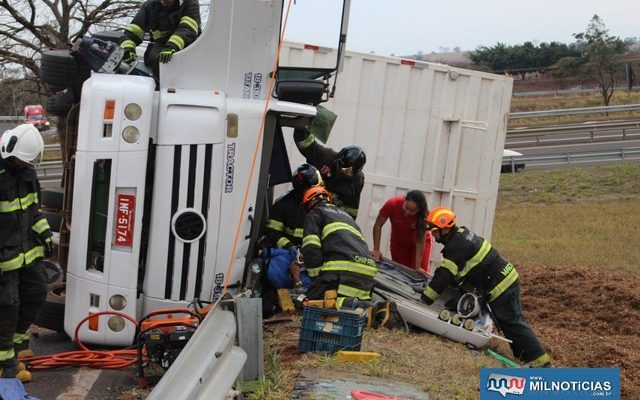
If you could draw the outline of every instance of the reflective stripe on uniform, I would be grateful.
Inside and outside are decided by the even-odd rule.
[[[337,290],[338,294],[347,297],[352,297],[357,298],[361,300],[368,300],[371,298],[369,290],[367,291],[347,285],[340,283]]]
[[[481,262],[488,254],[492,247],[490,243],[485,239],[481,247],[475,255],[469,260],[467,262],[464,269],[460,274],[459,278],[462,278],[468,274],[470,270]]]
[[[30,337],[31,336],[27,333],[19,333],[15,332],[13,338],[13,343],[16,344],[21,344],[24,342],[29,341]]]
[[[32,225],[32,230],[39,234],[47,230],[48,229],[50,229],[50,225],[49,225],[47,220],[43,216],[39,221]]]
[[[322,245],[320,239],[317,235],[308,235],[303,238],[301,247],[304,247],[308,245],[314,245],[318,247],[322,247]]]
[[[351,272],[371,277],[375,277],[377,271],[377,267],[371,266],[364,264],[343,260],[339,260],[335,261],[329,261],[325,262],[322,266],[322,271],[342,271]]]
[[[176,46],[177,50],[182,50],[185,46],[185,44],[184,39],[179,36],[179,35],[174,34],[169,38],[168,43],[171,43]]]
[[[297,145],[300,149],[304,149],[308,147],[315,142],[315,138],[313,135],[309,134],[305,139],[301,141],[296,143]]]
[[[289,235],[298,238],[302,238],[303,236],[303,228],[299,228],[293,229],[286,227],[284,227],[284,232]]]
[[[31,192],[21,198],[17,198],[10,201],[0,201],[0,213],[6,213],[16,211],[21,209],[25,210],[32,205],[38,203],[38,198],[36,192]]]
[[[342,222],[333,222],[328,224],[323,228],[322,235],[323,241],[328,236],[333,233],[340,230],[346,230],[363,240],[364,239],[360,231],[356,228],[346,223]]]
[[[5,261],[0,262],[0,269],[2,272],[6,272],[21,268],[24,265],[28,265],[37,259],[38,257],[43,258],[44,256],[44,251],[42,246],[38,245],[33,248],[25,253],[21,253],[12,259]]]
[[[280,237],[282,238],[279,238],[276,244],[276,247],[280,248],[284,248],[288,246],[291,242],[290,240],[285,237]]]
[[[429,286],[426,286],[425,290],[423,292],[424,295],[433,301],[435,301],[439,296],[439,294]]]
[[[283,222],[272,219],[269,219],[266,224],[266,228],[272,229],[276,231],[282,232],[284,229],[284,224]]]
[[[317,266],[319,267],[312,268],[306,267],[306,271],[309,277],[312,278],[318,277],[320,273],[322,270],[322,266]]]
[[[0,350],[0,362],[9,360],[16,357],[15,356],[14,350],[13,348],[9,350]]]
[[[152,38],[156,41],[163,38],[168,36],[171,32],[172,31],[167,31],[153,30],[155,31],[151,31]]]
[[[527,362],[528,366],[533,367],[533,368],[542,366],[548,363],[551,361],[549,356],[546,353],[533,360],[528,363]]]
[[[122,41],[120,45],[121,48],[133,50],[135,51],[136,45],[132,40],[128,39],[123,41]]]
[[[196,20],[188,16],[185,16],[181,17],[179,25],[180,24],[181,24],[185,25],[196,33],[200,32],[199,31],[199,27],[198,24]]]
[[[440,264],[440,267],[442,267],[449,271],[452,275],[456,276],[458,273],[458,268],[456,264],[452,261],[444,257]]]
[[[125,29],[126,31],[131,33],[135,36],[142,41],[144,38],[144,30],[139,26],[137,24],[131,23]],[[123,46],[121,45],[121,47],[125,47]],[[125,40],[123,43],[126,42]]]
[[[513,268],[509,274],[497,285],[489,292],[489,301],[493,301],[498,297],[513,284],[517,280],[519,276],[515,268]]]

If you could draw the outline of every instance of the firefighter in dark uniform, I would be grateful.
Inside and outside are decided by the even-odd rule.
[[[159,77],[159,62],[166,63],[171,60],[173,53],[182,50],[194,42],[201,32],[199,2],[195,0],[147,0],[131,22],[125,29],[125,34],[119,45],[126,51],[123,61],[131,63],[136,60],[136,48],[143,40],[146,32],[151,33],[151,42],[147,48],[144,57],[145,65],[153,70],[155,76]]]
[[[305,267],[308,274],[313,280],[307,292],[307,297],[312,300],[323,299],[326,290],[337,290],[338,300],[337,304],[340,309],[346,299],[356,299],[370,302],[375,277],[377,270],[377,266],[371,255],[360,229],[352,218],[342,209],[331,203],[331,196],[323,186],[316,186],[307,190],[303,198],[304,209],[307,213],[304,224],[304,233],[301,250]]]
[[[357,217],[361,193],[364,185],[364,175],[362,170],[366,162],[366,156],[362,148],[355,146],[347,146],[337,153],[332,149],[325,147],[318,143],[313,135],[304,129],[296,129],[293,134],[296,145],[301,153],[305,157],[307,162],[320,170],[327,189],[332,196],[334,205],[341,207],[353,218]]]
[[[422,294],[422,300],[431,305],[449,285],[460,284],[470,284],[483,296],[488,303],[496,323],[506,337],[512,341],[511,348],[514,356],[531,367],[551,367],[550,359],[538,338],[525,321],[522,312],[518,274],[513,265],[505,261],[487,240],[475,234],[465,227],[456,227],[457,218],[452,210],[446,207],[437,207],[430,212],[426,219],[427,224],[437,242],[444,245],[442,251],[443,258],[433,277]]]
[[[17,378],[24,382],[31,380],[31,375],[17,359],[34,355],[28,348],[28,329],[34,321],[46,300],[47,292],[46,274],[41,260],[52,253],[52,234],[49,224],[40,211],[39,196],[40,188],[35,169],[31,164],[43,152],[43,140],[37,129],[30,124],[24,124],[4,133],[0,139],[0,378]]]
[[[305,215],[302,205],[302,199],[304,194],[307,189],[322,183],[322,179],[318,170],[314,167],[308,164],[302,164],[293,172],[292,179],[293,189],[276,201],[271,208],[269,218],[266,224],[266,235],[271,246],[279,248],[288,248],[294,246],[298,246],[302,245],[303,227]]]

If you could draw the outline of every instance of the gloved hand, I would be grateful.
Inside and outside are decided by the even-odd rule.
[[[125,49],[125,54],[122,60],[122,62],[125,62],[130,64],[136,61],[137,57],[135,50],[129,49]]]
[[[167,47],[159,54],[158,59],[160,63],[166,63],[170,61],[172,57],[173,53],[175,53],[176,50],[172,48]]]
[[[53,253],[53,242],[51,237],[48,237],[42,241],[43,246],[45,255],[46,258],[50,258]]]

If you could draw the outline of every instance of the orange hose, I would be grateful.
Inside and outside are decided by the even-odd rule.
[[[78,334],[80,327],[91,318],[103,315],[116,315],[124,318],[137,326],[137,323],[135,319],[123,313],[112,311],[103,311],[89,315],[79,322],[74,333],[76,343],[81,350],[64,352],[50,355],[39,356],[26,358],[22,360],[30,371],[37,371],[60,368],[69,366],[76,367],[87,367],[99,369],[116,369],[128,367],[136,363],[137,359],[136,349],[106,350],[102,351],[98,350],[89,350],[80,340]]]

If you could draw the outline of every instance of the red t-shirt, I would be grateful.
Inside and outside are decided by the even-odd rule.
[[[391,232],[390,247],[393,260],[409,267],[415,268],[415,256],[417,233],[417,215],[405,216],[402,210],[402,206],[405,200],[405,196],[399,195],[388,200],[379,211],[380,215],[391,220]],[[425,233],[425,246],[421,268],[428,271],[428,264],[430,256],[431,246],[430,233]]]

